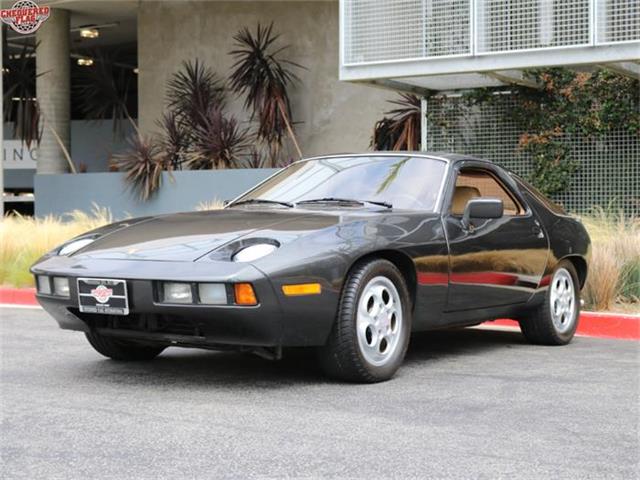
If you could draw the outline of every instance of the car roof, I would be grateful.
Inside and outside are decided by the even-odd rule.
[[[325,155],[321,155],[302,159],[301,161],[314,160],[330,158],[359,157],[368,157],[377,156],[381,157],[388,156],[408,156],[420,158],[419,157],[443,160],[448,163],[456,163],[461,161],[470,160],[481,162],[494,165],[494,163],[488,160],[482,159],[468,155],[446,152],[402,151],[371,151],[373,152],[353,153],[340,153]]]

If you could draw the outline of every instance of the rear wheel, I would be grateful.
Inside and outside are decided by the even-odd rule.
[[[580,295],[578,278],[575,269],[569,261],[561,261],[553,272],[552,279],[546,292],[544,302],[526,316],[520,320],[520,327],[526,339],[532,343],[547,345],[565,345],[572,340],[578,325],[580,309]]]
[[[85,334],[87,339],[94,349],[99,353],[114,360],[121,361],[138,361],[151,360],[160,354],[166,347],[164,346],[151,346],[141,345],[124,340],[101,335],[96,332],[89,332]]]
[[[407,350],[411,328],[411,316],[410,299],[404,278],[399,270],[389,261],[379,259],[364,262],[354,267],[344,286],[336,320],[328,342],[320,351],[321,363],[326,373],[330,376],[350,381],[363,382],[377,382],[386,380],[392,377],[401,365]]]

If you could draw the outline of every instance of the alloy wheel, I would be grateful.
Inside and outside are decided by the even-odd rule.
[[[564,268],[560,268],[555,273],[552,280],[550,296],[551,317],[555,328],[558,333],[564,333],[570,329],[575,321],[576,311],[575,290],[573,278],[568,270]]]
[[[373,365],[380,366],[385,365],[394,355],[399,346],[403,325],[402,305],[399,293],[392,281],[382,275],[370,280],[364,288],[360,297],[357,312],[357,334],[360,351],[365,360]]]

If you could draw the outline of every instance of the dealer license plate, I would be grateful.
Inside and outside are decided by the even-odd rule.
[[[126,281],[122,280],[108,279],[80,278],[77,280],[79,308],[80,312],[95,313],[113,315],[129,315],[129,308]]]

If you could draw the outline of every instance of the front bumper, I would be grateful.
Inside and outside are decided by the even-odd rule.
[[[69,277],[70,298],[61,298],[48,295],[37,294],[38,301],[63,329],[86,331],[95,330],[102,334],[150,342],[189,346],[214,347],[218,345],[253,346],[280,346],[287,341],[283,335],[285,319],[289,316],[283,314],[282,300],[267,277],[252,265],[227,262],[168,262],[125,260],[75,260],[71,257],[50,257],[31,268],[33,274]],[[213,282],[230,283],[250,282],[253,286],[260,304],[254,306],[216,305],[170,305],[158,303],[154,290],[155,281]],[[124,279],[127,283],[130,314],[126,316],[113,316],[83,313],[78,309],[77,277]],[[315,343],[315,338],[300,339],[302,343]]]

